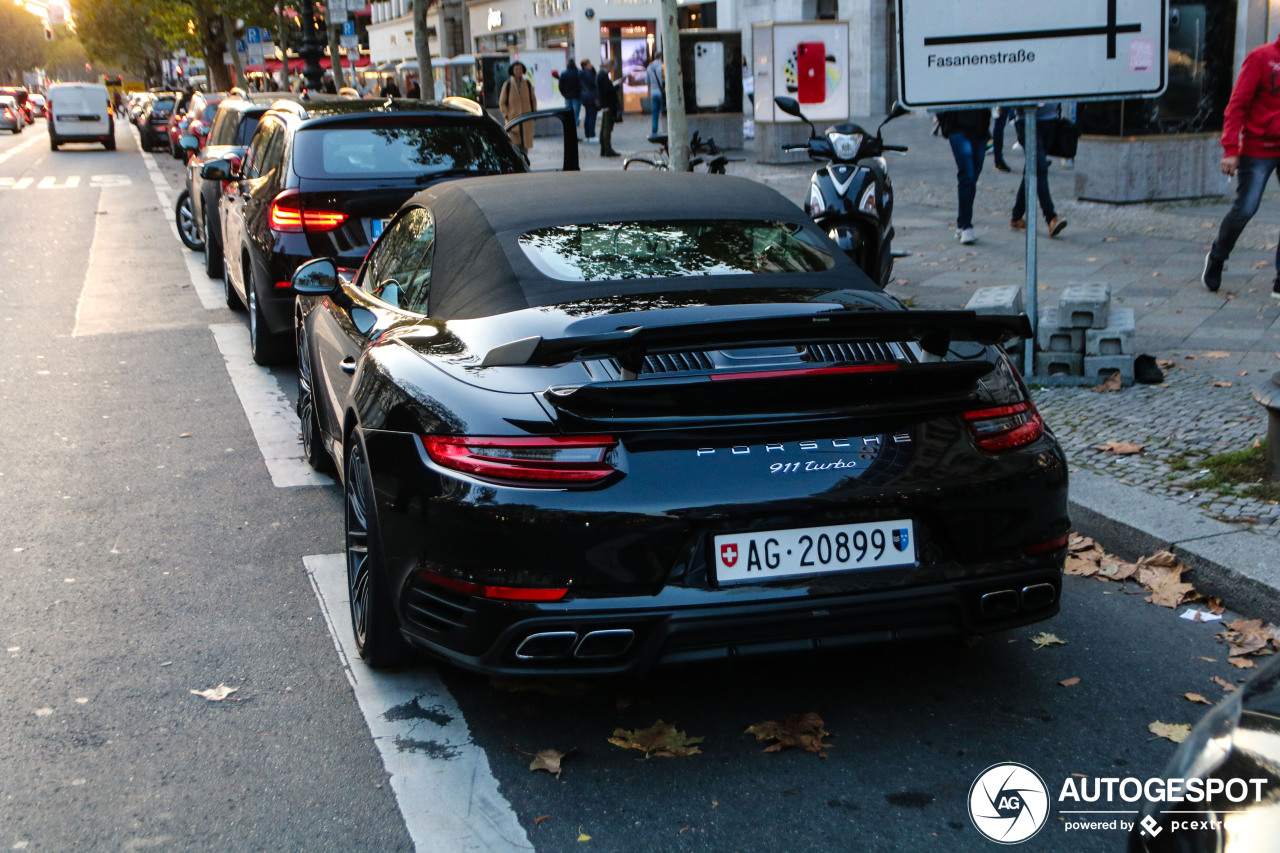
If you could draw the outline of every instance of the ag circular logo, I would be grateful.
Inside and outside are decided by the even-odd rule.
[[[1046,823],[1049,812],[1049,795],[1044,781],[1033,769],[1019,763],[1000,763],[987,768],[975,780],[970,790],[968,805],[971,820],[980,833],[992,841],[1003,844],[1016,844],[1033,837]]]

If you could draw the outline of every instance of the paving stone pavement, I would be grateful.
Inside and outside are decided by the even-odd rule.
[[[1081,281],[1108,281],[1115,305],[1135,310],[1137,350],[1175,363],[1162,386],[1133,386],[1116,393],[1095,393],[1086,388],[1035,388],[1034,398],[1075,468],[1109,476],[1243,529],[1280,537],[1280,505],[1195,487],[1203,457],[1246,448],[1266,435],[1266,412],[1251,399],[1251,391],[1280,369],[1280,300],[1270,298],[1280,218],[1280,182],[1273,182],[1258,213],[1240,238],[1217,295],[1208,292],[1199,281],[1203,258],[1234,193],[1234,184],[1224,180],[1222,198],[1113,206],[1074,200],[1075,171],[1056,160],[1050,168],[1051,195],[1069,227],[1057,238],[1049,238],[1041,223],[1038,242],[1038,294],[1040,306],[1053,306],[1063,285]],[[1020,180],[1022,153],[1005,148],[1013,173],[996,172],[989,157],[980,179],[975,214],[978,243],[962,247],[954,237],[955,167],[947,141],[930,135],[930,118],[914,113],[885,127],[885,140],[911,147],[908,156],[888,160],[895,187],[895,248],[911,253],[898,261],[889,291],[919,308],[960,308],[978,287],[1025,283],[1025,233],[1008,228],[1009,215]],[[730,172],[767,183],[800,204],[814,166],[806,162],[778,166],[758,163],[753,141],[746,142],[746,162],[731,165]],[[646,119],[629,118],[615,128],[614,146],[625,154],[652,150]],[[551,168],[560,161],[560,144],[539,139],[533,153],[535,168]],[[1131,441],[1144,445],[1142,454],[1115,457],[1092,449],[1109,441]],[[596,146],[582,145],[583,169],[617,169],[621,160],[600,158]],[[853,119],[871,130],[879,119]]]

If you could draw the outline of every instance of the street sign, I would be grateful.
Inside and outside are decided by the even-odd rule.
[[[256,27],[248,27],[246,30],[246,39],[249,44],[260,44],[262,40],[261,30]]]
[[[342,24],[342,35],[344,38],[349,37],[353,37],[356,35],[355,30],[355,25],[354,21],[348,20]]]
[[[246,39],[236,39],[235,41],[236,51],[242,56],[246,54],[248,50],[248,45]]]
[[[350,51],[359,49],[359,41],[358,36],[354,35],[343,35],[340,40],[341,46],[344,49]]]
[[[1032,3],[1021,0],[898,0],[900,93],[903,103],[914,108],[984,103],[998,104],[1158,96],[1166,88],[1168,0],[1074,0],[1070,2]]]

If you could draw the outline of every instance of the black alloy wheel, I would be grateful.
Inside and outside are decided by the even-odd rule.
[[[358,651],[362,659],[372,667],[380,669],[404,664],[409,656],[409,647],[399,632],[387,588],[373,499],[373,487],[359,432],[353,434],[345,472],[345,552],[352,627]]]
[[[272,333],[263,314],[258,297],[255,277],[250,270],[251,262],[246,258],[244,265],[245,282],[248,300],[247,308],[249,317],[251,351],[253,359],[258,365],[269,366],[280,363],[285,358],[279,337]]]
[[[297,412],[299,417],[303,443],[304,457],[312,469],[322,473],[331,473],[335,467],[331,457],[325,448],[322,432],[318,420],[313,392],[312,368],[310,356],[310,349],[304,326],[300,321],[297,326],[298,389],[297,400]]]
[[[210,221],[208,204],[206,204],[203,214],[203,231],[205,238],[204,264],[206,274],[209,278],[216,279],[222,277],[224,269],[223,262],[222,248]],[[228,302],[228,307],[237,310],[240,303],[235,299],[235,306]],[[228,287],[228,299],[233,300],[234,296]]]
[[[196,222],[191,203],[189,190],[183,190],[178,197],[175,206],[175,221],[179,235],[185,246],[193,251],[204,251],[205,245],[199,235]]]

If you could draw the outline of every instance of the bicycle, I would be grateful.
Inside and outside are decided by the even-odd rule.
[[[713,138],[702,141],[696,131],[690,139],[690,156],[688,172],[696,171],[696,167],[705,165],[707,174],[726,174],[726,165],[731,162],[742,162],[745,158],[728,157],[716,144]],[[647,168],[658,171],[671,171],[668,145],[669,139],[667,134],[649,135],[648,141],[659,146],[659,150],[650,156],[633,156],[625,159],[622,166],[623,170]]]

